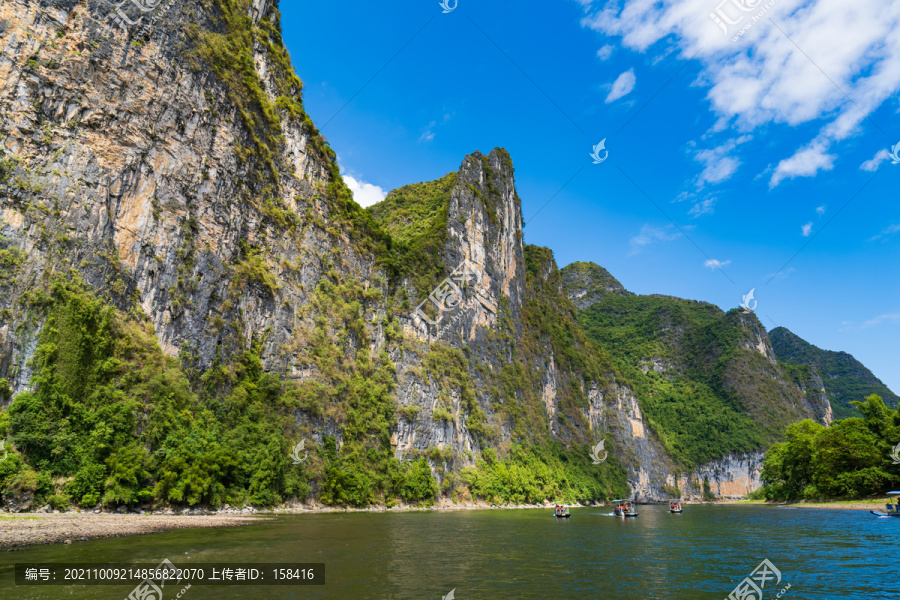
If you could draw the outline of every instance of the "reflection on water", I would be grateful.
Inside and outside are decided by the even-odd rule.
[[[802,600],[848,598],[896,600],[900,597],[900,564],[895,555],[900,519],[878,519],[863,511],[790,510],[754,505],[748,506],[686,506],[684,514],[669,514],[667,506],[641,506],[638,519],[615,519],[605,508],[576,508],[568,521],[554,518],[551,509],[397,513],[338,513],[289,516],[243,528],[182,530],[167,533],[34,548],[0,555],[0,599],[124,599],[134,586],[15,587],[11,565],[15,562],[157,562],[166,557],[180,567],[194,562],[326,562],[326,586],[316,587],[190,587],[182,600],[233,598],[252,600],[293,599],[439,599],[455,588],[455,599],[564,598],[721,600],[766,557],[782,572],[782,583],[793,586],[784,597]],[[170,600],[182,587],[167,587],[164,600]],[[777,590],[770,585],[764,598],[774,598]]]

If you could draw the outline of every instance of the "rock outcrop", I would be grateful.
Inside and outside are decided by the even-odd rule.
[[[626,296],[634,295],[625,289],[623,285],[604,268],[591,262],[576,262],[567,265],[563,272],[563,281],[569,297],[579,310],[583,310],[595,304],[607,294],[613,294]]]

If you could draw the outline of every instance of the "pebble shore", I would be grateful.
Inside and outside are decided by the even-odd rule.
[[[8,551],[22,546],[57,543],[69,543],[96,538],[104,538],[155,533],[176,529],[198,527],[231,527],[259,522],[263,517],[233,514],[213,515],[139,514],[87,513],[20,513],[16,514],[0,513],[0,551]]]

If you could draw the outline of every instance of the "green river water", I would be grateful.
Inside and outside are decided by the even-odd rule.
[[[574,508],[572,519],[556,521],[549,509],[390,513],[336,513],[281,516],[272,521],[237,528],[181,530],[158,534],[35,547],[0,554],[0,599],[60,599],[123,600],[135,586],[16,586],[13,574],[14,563],[63,562],[127,562],[156,563],[165,558],[181,568],[196,563],[325,563],[324,586],[194,586],[182,592],[180,600],[223,599],[442,599],[452,591],[454,600],[485,599],[727,599],[732,590],[766,558],[781,572],[781,581],[768,581],[762,598],[815,599],[900,599],[900,558],[897,553],[900,519],[877,518],[865,511],[794,509],[756,505],[686,506],[685,514],[673,515],[663,506],[639,506],[640,516],[629,521],[611,517],[607,508]],[[162,600],[174,599],[183,588],[168,585]]]

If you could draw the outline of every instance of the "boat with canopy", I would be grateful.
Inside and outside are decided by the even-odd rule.
[[[617,499],[612,501],[614,502],[613,516],[625,518],[636,517],[640,514],[635,512],[633,502],[626,499]]]
[[[887,509],[884,511],[874,511],[876,510],[869,511],[873,514],[880,517],[900,517],[900,491],[892,491],[887,494],[890,496],[895,496],[898,503],[896,504],[889,503],[885,505]]]

